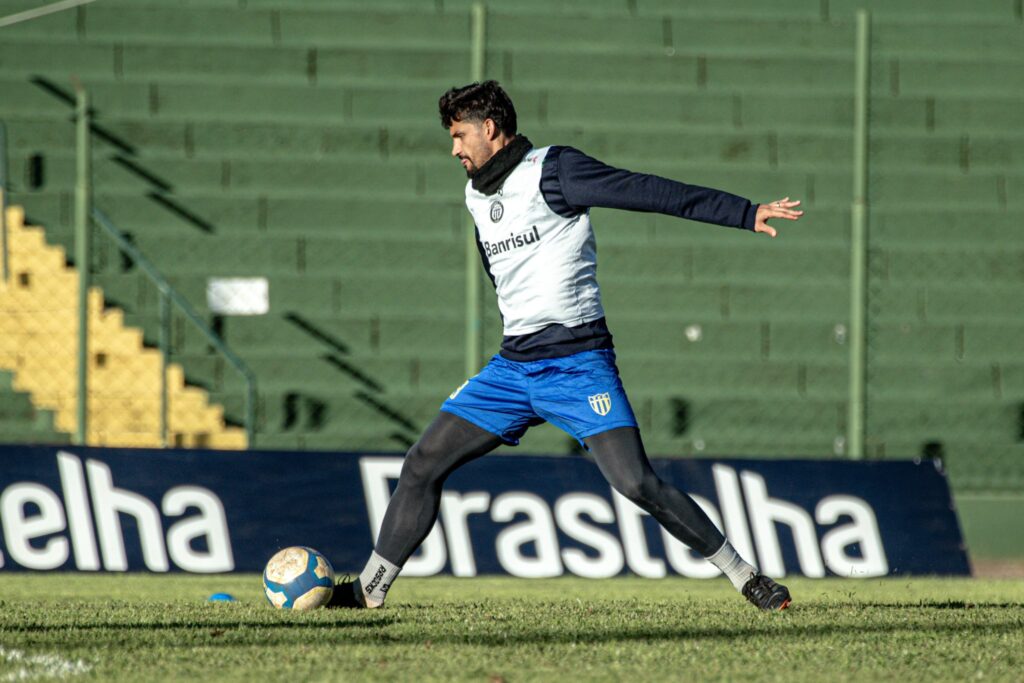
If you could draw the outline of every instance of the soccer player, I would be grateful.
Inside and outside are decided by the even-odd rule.
[[[374,551],[359,578],[337,585],[332,606],[382,607],[389,587],[436,522],[444,481],[455,469],[503,444],[516,444],[529,427],[549,421],[584,443],[611,486],[652,516],[675,537],[709,559],[751,603],[764,610],[783,610],[790,604],[790,592],[744,560],[689,495],[659,479],[649,463],[628,398],[622,386],[596,279],[596,250],[588,211],[595,207],[654,212],[777,236],[768,219],[797,220],[803,213],[789,197],[760,206],[736,195],[610,167],[570,147],[536,147],[517,131],[516,111],[509,97],[494,80],[448,90],[439,100],[440,119],[453,141],[452,152],[467,173],[466,204],[475,221],[477,242],[484,266],[495,287],[505,330],[500,353],[445,401],[437,417],[407,453],[396,490],[388,505]]]

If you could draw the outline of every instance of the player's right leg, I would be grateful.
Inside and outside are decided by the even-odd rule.
[[[448,476],[460,466],[491,451],[503,442],[501,438],[462,418],[447,412],[441,412],[407,453],[395,492],[388,505],[374,550],[365,568],[355,582],[338,584],[329,607],[378,607],[402,567],[430,532],[438,515],[443,485]]]
[[[403,565],[426,537],[437,518],[443,485],[450,473],[462,465],[489,452],[502,443],[515,444],[530,425],[543,422],[532,410],[526,382],[517,364],[495,355],[482,371],[454,391],[441,407],[441,412],[407,454],[400,476],[398,486],[385,514],[374,551],[358,580],[348,586],[338,586],[331,606],[379,606]]]

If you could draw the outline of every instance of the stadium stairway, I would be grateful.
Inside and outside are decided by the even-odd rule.
[[[0,286],[0,367],[14,374],[14,388],[29,395],[34,406],[54,413],[53,426],[66,436],[77,431],[77,398],[78,278],[73,267],[67,267],[64,249],[46,244],[43,228],[25,225],[23,208],[11,205],[6,213],[11,280]],[[88,300],[89,330],[89,379],[87,444],[113,446],[160,446],[160,352],[144,347],[141,331],[125,326],[122,310],[105,307],[101,289],[91,288]],[[168,365],[168,440],[184,447],[245,448],[247,439],[243,429],[225,424],[221,407],[209,403],[205,391],[186,385],[180,365]],[[35,440],[34,434],[11,431],[0,435],[6,441]]]
[[[654,217],[594,210],[606,307],[619,347],[620,366],[653,454],[842,456],[846,397],[853,9],[864,4],[875,11],[871,121],[871,319],[869,456],[917,456],[940,441],[958,480],[974,488],[1018,459],[1022,316],[1023,130],[1021,17],[1011,2],[941,3],[925,12],[912,0],[870,1],[521,0],[489,3],[487,70],[514,95],[522,128],[537,144],[572,144],[610,163],[719,187],[762,200],[790,194],[805,200],[808,218],[777,241]],[[0,42],[0,114],[9,120],[19,199],[55,244],[70,245],[72,157],[68,75],[75,72],[91,89],[95,110],[97,200],[192,301],[201,301],[209,275],[265,275],[272,286],[270,315],[222,320],[225,336],[261,377],[261,447],[392,449],[413,439],[449,391],[462,382],[462,184],[433,111],[439,91],[464,80],[469,68],[469,0],[355,2],[346,0],[191,0],[186,7],[163,0],[107,0],[7,30]],[[150,341],[156,337],[155,299],[112,259],[105,260],[95,277]],[[224,382],[203,341],[185,331],[176,352],[190,380],[208,387],[231,414],[239,414],[240,392]],[[572,443],[554,430],[539,430],[518,452],[566,452]],[[497,346],[498,318],[488,303],[488,349]]]

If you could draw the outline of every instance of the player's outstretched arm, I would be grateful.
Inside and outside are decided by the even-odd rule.
[[[794,209],[802,203],[798,200],[790,201],[789,197],[766,204],[760,204],[756,211],[754,231],[758,233],[765,233],[773,238],[777,236],[777,230],[766,223],[773,218],[782,218],[795,221],[802,217],[804,211]]]

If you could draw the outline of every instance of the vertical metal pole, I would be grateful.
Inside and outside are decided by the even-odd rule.
[[[479,259],[475,225],[468,213],[465,220],[466,230],[466,241],[465,245],[466,265],[465,277],[466,287],[466,340],[465,373],[467,377],[475,375],[481,367],[482,353],[482,317],[483,313]],[[472,7],[471,81],[478,82],[483,80],[485,69],[485,46],[486,10],[483,2],[475,2]]]
[[[6,128],[4,123],[0,121],[0,283],[6,285],[9,279],[9,264],[6,215],[7,199],[7,161]]]
[[[868,147],[870,80],[870,16],[867,10],[859,9],[856,16],[853,196],[851,210],[851,271],[849,391],[847,437],[850,458],[861,459],[865,456],[867,339],[866,330],[868,225]]]
[[[168,292],[161,287],[159,298],[159,316],[160,320],[159,345],[161,356],[160,401],[160,440],[162,447],[166,448],[169,444],[168,435],[168,423],[169,401],[167,376],[170,348],[171,307]]]
[[[75,444],[86,445],[88,430],[88,296],[90,282],[89,206],[90,200],[90,176],[89,101],[87,92],[76,83],[76,135],[77,175],[75,197],[75,259],[79,277],[79,289],[78,308],[79,324],[78,328],[77,427]]]

